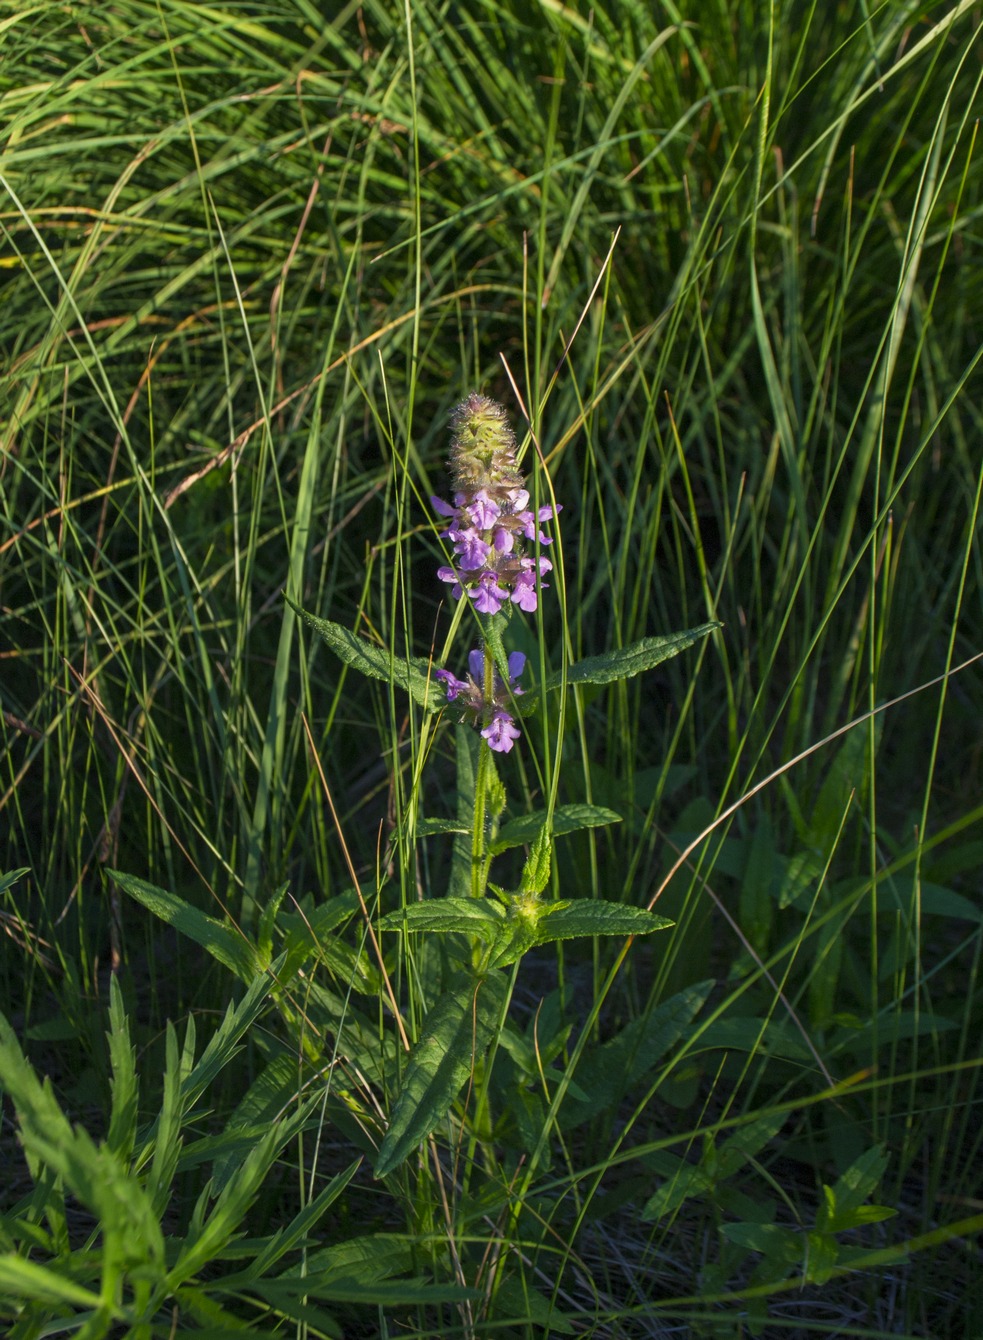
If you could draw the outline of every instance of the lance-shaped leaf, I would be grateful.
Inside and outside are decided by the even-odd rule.
[[[563,939],[600,935],[624,936],[645,934],[670,927],[673,922],[643,909],[615,903],[585,899],[547,903],[523,895],[509,895],[491,885],[494,891],[509,902],[508,916],[502,930],[502,936],[491,957],[491,965],[497,969],[513,963],[531,948]]]
[[[487,941],[493,941],[499,933],[505,916],[503,909],[490,900],[454,897],[424,901],[390,913],[383,917],[379,925],[386,929],[404,929],[409,932],[460,933],[479,936]]]
[[[553,814],[552,833],[554,837],[588,828],[621,822],[621,816],[612,810],[584,803],[570,803],[556,808]],[[508,849],[534,841],[546,826],[548,811],[538,811],[531,814],[520,816],[505,825],[489,849],[493,855]]]
[[[568,685],[591,684],[604,684],[630,678],[650,669],[678,654],[721,626],[718,621],[710,621],[697,627],[674,634],[646,638],[622,648],[574,662],[567,667],[566,680]],[[564,677],[560,671],[548,676],[544,686],[528,692],[517,699],[517,709],[522,716],[527,716],[538,710],[544,692],[550,692],[560,687]]]
[[[427,710],[436,711],[446,703],[446,696],[441,684],[432,682],[430,662],[421,658],[396,656],[386,649],[378,646],[341,625],[315,616],[285,597],[286,602],[341,660],[367,677],[387,682],[391,680]]]
[[[601,900],[579,899],[566,905],[548,906],[539,922],[539,943],[584,936],[607,935],[641,935],[671,927],[674,923],[670,920],[641,908]]]
[[[505,977],[496,974],[483,980],[468,979],[441,997],[426,1019],[423,1033],[411,1052],[398,1097],[393,1108],[389,1126],[379,1151],[374,1172],[380,1178],[392,1172],[418,1147],[446,1116],[498,1027],[507,988]]]
[[[256,949],[239,930],[215,920],[175,895],[130,874],[112,870],[109,874],[119,887],[159,918],[193,940],[208,951],[212,956],[244,981],[250,982],[262,966]]]

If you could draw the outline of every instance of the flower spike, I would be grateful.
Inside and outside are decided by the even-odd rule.
[[[497,614],[509,601],[528,613],[536,611],[542,576],[553,566],[542,557],[538,563],[522,554],[524,541],[547,546],[553,541],[539,529],[539,524],[553,518],[560,507],[544,506],[535,511],[527,509],[531,498],[515,459],[515,439],[503,407],[473,391],[454,412],[450,465],[454,490],[452,505],[437,497],[430,498],[435,511],[451,523],[442,534],[452,542],[452,562],[437,570],[441,580],[452,584],[452,595],[458,599],[466,593],[480,614]]]

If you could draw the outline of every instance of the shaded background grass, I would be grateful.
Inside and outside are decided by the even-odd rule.
[[[248,924],[281,881],[323,899],[350,884],[342,848],[312,773],[301,717],[310,719],[353,863],[370,877],[392,842],[408,877],[442,892],[441,854],[409,872],[398,845],[414,732],[382,688],[354,682],[286,616],[282,594],[388,645],[425,655],[447,628],[426,496],[441,489],[449,410],[472,385],[501,398],[521,425],[513,378],[564,509],[562,574],[538,621],[545,665],[558,666],[562,637],[575,657],[718,617],[724,631],[653,675],[574,705],[562,754],[561,797],[613,805],[626,823],[560,858],[562,894],[648,901],[684,843],[751,786],[852,719],[939,676],[980,649],[980,332],[979,7],[971,4],[755,5],[335,5],[3,4],[2,533],[4,772],[0,790],[7,865],[32,872],[4,907],[3,1006],[28,1038],[67,1036],[81,1104],[99,1095],[106,972],[116,965],[149,1040],[167,1015],[213,1011],[228,985],[105,880],[107,862]],[[912,1234],[967,1213],[981,1196],[976,1069],[979,1036],[981,687],[976,667],[883,713],[768,786],[709,840],[663,898],[679,930],[629,959],[612,999],[608,1029],[681,986],[713,974],[745,1015],[776,1008],[749,950],[767,959],[832,1075],[875,1066],[879,1084],[850,1112],[808,1122],[776,1157],[796,1157],[805,1187],[876,1139],[892,1147],[891,1194]],[[757,1049],[731,1069],[700,1059],[673,1099],[744,1110],[800,1092],[785,1062]],[[933,1280],[931,1265],[878,1325],[942,1334],[981,1303]],[[610,959],[600,951],[549,967],[594,999]],[[450,737],[434,759],[425,812],[453,811]],[[507,778],[513,813],[533,803],[536,770],[516,759]]]

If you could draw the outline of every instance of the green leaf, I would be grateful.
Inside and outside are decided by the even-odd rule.
[[[666,1181],[644,1205],[641,1217],[646,1220],[657,1220],[674,1212],[687,1198],[713,1192],[719,1183],[731,1177],[775,1135],[787,1118],[786,1113],[765,1113],[736,1130],[718,1149],[712,1137],[707,1136],[700,1163],[695,1165],[659,1150],[650,1161],[666,1175]]]
[[[438,900],[428,900],[388,914],[381,919],[380,925],[385,929],[403,929],[409,932],[460,933],[478,936],[492,942],[501,930],[504,918],[504,911],[490,900],[453,897]]]
[[[720,1226],[720,1232],[729,1240],[747,1249],[761,1253],[768,1258],[792,1266],[802,1259],[802,1240],[800,1235],[789,1229],[773,1224],[745,1223],[725,1223]]]
[[[111,1089],[111,1117],[106,1143],[124,1162],[129,1159],[133,1151],[136,1135],[138,1107],[138,1090],[136,1077],[135,1052],[131,1044],[127,1017],[117,977],[113,975],[110,981],[110,1028],[108,1036],[112,1072]]]
[[[806,1282],[825,1284],[836,1270],[838,1255],[838,1248],[835,1238],[819,1232],[809,1232],[806,1236],[806,1257],[803,1269],[803,1277]]]
[[[116,871],[108,871],[109,875],[123,891],[140,903],[160,919],[197,943],[243,981],[250,982],[261,967],[256,949],[241,932],[210,917],[178,897],[132,875]]]
[[[469,897],[472,889],[472,833],[474,821],[474,807],[480,752],[486,744],[475,731],[468,726],[460,723],[455,728],[455,741],[457,817],[460,829],[452,844],[451,869],[448,884],[448,893],[453,896]]]
[[[882,1145],[877,1145],[866,1151],[839,1177],[832,1188],[824,1186],[824,1203],[817,1218],[817,1228],[823,1232],[837,1232],[852,1228],[863,1222],[876,1222],[895,1213],[882,1207],[864,1207],[863,1204],[878,1186],[890,1161]],[[865,1209],[876,1212],[872,1219],[855,1218]]]
[[[193,1214],[189,1233],[177,1246],[177,1256],[167,1276],[167,1286],[172,1292],[195,1276],[210,1262],[222,1254],[223,1250],[240,1228],[241,1223],[281,1150],[304,1126],[321,1099],[315,1096],[310,1102],[295,1108],[289,1116],[274,1123],[252,1147],[216,1198],[206,1217],[203,1210],[211,1187],[206,1187]]]
[[[25,867],[16,869],[8,873],[0,875],[0,894],[5,892],[24,876],[30,873],[30,868]]]
[[[299,1212],[285,1229],[279,1230],[265,1241],[242,1275],[243,1286],[267,1274],[273,1265],[289,1251],[304,1242],[333,1203],[344,1190],[361,1165],[362,1160],[359,1156],[346,1169],[334,1176],[315,1198]],[[223,1277],[223,1288],[235,1287],[228,1277]]]
[[[83,1308],[99,1308],[103,1301],[98,1295],[76,1284],[60,1270],[53,1270],[15,1254],[0,1255],[0,1296],[5,1296],[9,1299],[19,1298],[72,1305]]]
[[[97,1145],[82,1127],[72,1127],[56,1100],[48,1082],[42,1083],[22,1051],[8,1022],[0,1014],[0,1070],[4,1092],[13,1105],[19,1122],[21,1141],[36,1181],[45,1167],[61,1180],[74,1197],[94,1213],[103,1236],[103,1255],[115,1265],[136,1264],[155,1270],[164,1260],[163,1236],[149,1197],[140,1182],[108,1145]]]
[[[538,928],[541,905],[536,898],[518,899],[490,882],[489,886],[508,906],[507,915],[498,940],[493,947],[489,957],[489,965],[493,968],[505,967],[514,963],[539,943]]]
[[[572,803],[557,807],[553,812],[552,835],[556,837],[584,829],[621,822],[623,818],[613,810],[583,803]],[[532,842],[547,825],[548,811],[538,811],[514,819],[504,826],[495,841],[491,844],[490,853],[494,856],[505,850]]]
[[[400,657],[352,632],[343,626],[310,614],[285,596],[286,602],[331,649],[343,662],[367,677],[386,682],[393,682],[427,710],[436,711],[446,704],[446,696],[440,684],[433,681],[431,664],[427,660],[413,657]]]
[[[682,1036],[687,1026],[703,1006],[714,984],[711,979],[686,988],[654,1008],[650,1014],[633,1020],[615,1037],[586,1055],[577,1070],[577,1081],[586,1096],[582,1102],[568,1097],[564,1124],[566,1128],[581,1123],[601,1111],[614,1109],[629,1087],[640,1083]]]
[[[604,684],[627,679],[651,669],[681,652],[723,625],[716,621],[710,621],[695,628],[659,637],[649,637],[613,651],[572,663],[567,668],[566,679],[567,685]],[[520,714],[526,716],[538,710],[543,693],[556,690],[563,682],[563,672],[554,672],[547,679],[543,687],[524,694],[517,701]]]
[[[547,907],[539,921],[537,929],[537,943],[543,944],[557,940],[584,936],[607,935],[641,935],[672,927],[673,921],[640,908],[601,900],[579,899],[564,906]]]
[[[332,1272],[326,1279],[315,1272],[293,1277],[284,1275],[272,1280],[257,1281],[251,1289],[276,1307],[286,1308],[293,1300],[308,1297],[352,1304],[365,1304],[373,1307],[409,1305],[422,1307],[428,1304],[456,1303],[482,1296],[477,1290],[454,1284],[432,1283],[423,1277],[379,1282],[343,1278]]]
[[[689,1163],[669,1155],[674,1166],[667,1174],[665,1181],[643,1206],[640,1217],[644,1221],[657,1221],[673,1213],[688,1199],[712,1190],[715,1181],[708,1170],[702,1166]]]
[[[411,1271],[417,1258],[418,1246],[415,1238],[394,1233],[376,1233],[350,1239],[310,1253],[305,1264],[305,1272],[319,1274],[325,1279],[332,1273],[347,1280],[361,1280],[368,1283]]]
[[[426,1138],[445,1117],[498,1026],[507,988],[503,976],[495,975],[483,980],[470,979],[442,996],[427,1017],[422,1035],[412,1050],[375,1167],[376,1177],[386,1176],[399,1166]]]
[[[471,830],[469,826],[459,819],[422,819],[417,822],[416,833],[417,837],[426,837],[444,833],[461,834],[469,834]]]
[[[546,830],[542,829],[533,842],[522,872],[518,894],[520,899],[525,900],[542,895],[549,881],[551,863],[552,839]]]

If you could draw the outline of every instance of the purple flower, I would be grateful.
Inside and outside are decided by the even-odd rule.
[[[503,408],[492,401],[472,392],[454,413],[451,458],[453,505],[434,495],[430,498],[436,514],[451,521],[443,536],[452,543],[450,562],[437,570],[440,580],[451,583],[454,599],[467,594],[480,614],[496,615],[508,601],[531,613],[537,608],[539,579],[549,566],[536,568],[534,561],[523,556],[523,541],[546,546],[552,542],[538,527],[556,515],[552,505],[529,510],[530,495],[515,460],[515,440]]]
[[[449,670],[442,669],[435,671],[435,677],[445,686],[448,703],[453,702],[464,714],[463,719],[476,724],[484,723],[481,733],[495,752],[509,752],[514,742],[521,735],[510,710],[513,698],[523,693],[517,682],[525,667],[526,657],[521,651],[508,654],[508,684],[504,682],[497,668],[493,668],[491,697],[485,695],[485,652],[479,648],[469,652],[468,663],[469,674],[466,680],[459,679]]]
[[[435,678],[443,682],[446,688],[448,702],[454,701],[460,694],[468,692],[468,683],[457,678],[449,670],[440,669],[435,672]]]
[[[474,600],[476,609],[482,614],[494,614],[499,612],[503,602],[509,598],[509,591],[497,583],[495,572],[485,572],[480,577],[477,586],[468,591],[469,597]]]
[[[465,570],[483,570],[492,546],[481,539],[475,530],[452,530],[447,532],[448,536],[455,542],[455,553],[460,561],[460,567]]]
[[[530,613],[535,612],[538,600],[535,577],[532,572],[520,572],[515,579],[510,599],[521,609]]]
[[[466,509],[475,527],[486,531],[492,528],[501,512],[499,505],[489,498],[487,490],[481,488],[474,494],[474,499]]]
[[[480,732],[482,737],[486,739],[491,749],[500,752],[506,753],[510,751],[515,740],[520,738],[521,733],[516,727],[513,719],[507,712],[499,710],[493,714],[490,724]]]

